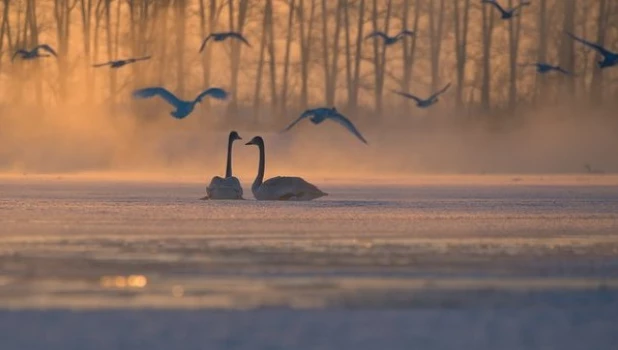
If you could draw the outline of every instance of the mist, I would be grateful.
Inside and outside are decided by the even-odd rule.
[[[535,2],[511,25],[500,21],[490,8],[466,1],[365,1],[323,2],[318,1],[262,2],[243,0],[232,6],[222,1],[187,1],[127,4],[110,1],[79,1],[77,8],[60,8],[58,3],[26,0],[4,4],[1,44],[0,171],[6,174],[110,174],[129,177],[133,174],[181,177],[200,181],[224,173],[228,131],[237,130],[244,139],[234,145],[234,171],[245,182],[250,182],[257,171],[257,148],[243,144],[256,134],[266,138],[267,176],[292,175],[322,179],[351,179],[408,178],[436,174],[565,174],[618,171],[616,101],[618,70],[595,68],[596,56],[563,36],[564,29],[589,35],[603,32],[606,45],[617,48],[616,7],[599,0],[585,3],[546,1]],[[210,86],[220,86],[232,92],[229,101],[205,100],[186,119],[176,120],[168,114],[173,108],[158,98],[137,101],[130,98],[132,88],[161,85],[188,99]],[[335,105],[354,122],[370,143],[365,146],[338,124],[329,121],[316,126],[305,120],[286,133],[279,132],[307,107]],[[426,96],[450,81],[454,86],[429,110],[420,109],[389,90],[403,90]],[[416,29],[416,37],[388,48],[372,40],[355,40],[376,29],[394,32],[403,28]],[[236,42],[211,43],[201,55],[196,50],[208,32],[233,29],[245,32],[253,47],[244,47]],[[575,77],[541,76],[532,69],[512,64],[540,59],[553,60],[578,73]],[[57,48],[59,58],[9,62],[13,51],[45,42]],[[154,58],[116,70],[90,67],[95,63],[148,54]],[[548,16],[547,9],[553,5],[558,16]],[[50,16],[50,10],[63,14],[63,18]],[[608,16],[600,20],[599,10]]]

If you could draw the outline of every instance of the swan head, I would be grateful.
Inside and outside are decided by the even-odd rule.
[[[229,135],[229,140],[232,141],[238,140],[242,140],[242,139],[236,131],[231,131]]]
[[[264,145],[264,141],[263,141],[262,137],[258,136],[256,136],[250,140],[246,145],[256,145],[261,146],[259,145]]]

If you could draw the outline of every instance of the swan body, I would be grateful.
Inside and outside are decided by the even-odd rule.
[[[501,15],[501,19],[506,20],[513,18],[513,17],[518,15],[517,11],[521,9],[522,7],[531,5],[530,4],[530,2],[522,2],[518,5],[512,8],[506,9],[501,6],[497,1],[498,0],[482,0],[483,5],[484,4],[490,4],[500,11]]]
[[[552,65],[547,63],[541,62],[536,62],[538,63],[524,64],[522,65],[525,66],[530,66],[535,67],[537,72],[541,74],[545,74],[550,72],[552,71],[556,71],[566,75],[572,75],[572,73],[568,71],[557,65]]]
[[[227,98],[228,94],[224,89],[214,87],[205,90],[201,93],[192,101],[186,101],[180,99],[164,88],[160,87],[151,87],[147,88],[139,89],[133,92],[133,98],[149,98],[158,95],[170,104],[175,107],[175,110],[170,113],[174,118],[181,119],[189,115],[193,110],[196,104],[201,102],[206,95],[218,99],[223,100]]]
[[[235,130],[229,133],[228,143],[226,171],[224,178],[217,176],[213,177],[206,190],[208,195],[203,199],[243,199],[243,190],[239,180],[232,175],[232,146],[234,141],[242,139]]]
[[[334,121],[338,123],[343,126],[356,136],[361,141],[366,144],[368,143],[362,135],[357,129],[352,122],[343,115],[337,111],[335,107],[329,108],[322,107],[322,108],[309,109],[304,112],[293,122],[282,131],[283,132],[290,130],[292,127],[302,120],[309,117],[311,122],[316,125],[321,123],[325,120],[329,119]]]
[[[49,57],[50,55],[40,53],[41,50],[49,52],[53,56],[57,57],[57,55],[53,48],[46,44],[42,44],[36,46],[30,50],[20,49],[15,52],[12,57],[11,61],[14,61],[15,57],[19,55],[22,60],[30,60],[35,59],[41,57]]]
[[[278,200],[301,201],[308,201],[328,195],[312,184],[299,177],[290,177],[278,176],[264,181],[265,161],[265,148],[263,139],[259,136],[257,136],[245,145],[257,145],[259,149],[259,164],[258,173],[252,187],[252,193],[257,200]]]
[[[618,66],[618,53],[610,51],[600,45],[597,44],[578,37],[569,32],[565,33],[575,40],[587,46],[592,48],[604,57],[602,60],[597,62],[598,67],[602,69],[615,66]]]
[[[200,47],[199,52],[203,51],[208,41],[211,39],[216,42],[224,41],[229,38],[231,38],[239,40],[250,47],[251,47],[250,43],[244,37],[241,33],[235,32],[219,32],[215,33],[210,33],[203,41]]]
[[[112,68],[119,68],[124,66],[128,64],[134,63],[138,61],[147,60],[151,58],[151,56],[146,56],[144,57],[132,58],[119,60],[115,60],[109,61],[105,63],[94,64],[93,67],[100,67],[108,65]]]
[[[395,93],[410,99],[414,100],[419,108],[427,108],[433,105],[439,101],[439,96],[445,92],[446,92],[452,83],[448,83],[445,87],[432,95],[426,99],[423,99],[411,94],[399,91],[392,91]]]
[[[378,37],[383,39],[385,45],[388,46],[392,45],[403,39],[407,36],[413,36],[416,34],[412,31],[408,30],[403,30],[393,37],[389,36],[385,33],[380,31],[375,31],[369,34],[365,37],[365,40],[371,38],[376,38]]]

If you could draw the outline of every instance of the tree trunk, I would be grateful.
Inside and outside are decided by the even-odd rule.
[[[312,35],[315,12],[315,0],[310,0],[311,5],[308,21],[305,21],[305,13],[304,0],[300,0],[297,13],[299,22],[299,26],[301,65],[301,82],[300,105],[301,109],[306,109],[308,105],[308,84],[311,58]],[[306,23],[308,23],[308,27],[304,28]]]
[[[237,40],[231,40],[231,47],[231,100],[228,106],[228,116],[237,117],[238,101],[237,99],[238,95],[238,81],[240,66],[240,58],[242,47],[241,43]],[[249,0],[238,0],[238,13],[236,17],[236,21],[234,21],[234,1],[228,1],[228,5],[230,29],[232,31],[242,32],[244,28],[248,11]]]
[[[262,26],[259,55],[256,77],[255,82],[255,86],[253,106],[253,113],[254,123],[257,124],[260,113],[261,96],[262,82],[263,69],[265,57],[266,45],[267,38],[266,34],[268,17],[267,11],[265,8],[263,17]]]
[[[607,6],[607,0],[599,0],[596,42],[603,47],[605,43],[606,34],[610,16],[611,6]],[[593,104],[600,104],[603,100],[603,91],[604,75],[600,68],[595,63],[591,82],[590,95],[590,99]]]
[[[570,71],[573,71],[575,67],[574,50],[574,41],[567,37],[562,39],[562,43],[560,53],[560,66]],[[574,33],[575,24],[575,0],[564,0],[564,11],[563,30]],[[566,79],[564,82],[564,86],[571,97],[575,95],[575,90],[574,79]]]
[[[455,50],[457,62],[456,65],[456,75],[457,83],[455,97],[456,110],[459,111],[463,108],[463,94],[467,57],[467,41],[469,25],[470,0],[464,0],[463,17],[462,19],[460,4],[460,0],[454,0],[454,8],[455,38]]]
[[[511,112],[515,111],[517,104],[517,72],[518,62],[517,64],[521,29],[521,24],[523,13],[523,9],[520,9],[520,13],[516,18],[509,21],[509,109]],[[514,5],[513,0],[509,0],[509,6],[513,7]]]
[[[383,89],[384,85],[386,53],[386,45],[382,45],[382,51],[379,50],[379,44],[382,42],[374,38],[373,46],[374,56],[375,96],[375,110],[380,117],[383,109]],[[377,0],[373,0],[372,17],[373,29],[377,31],[378,29],[378,13],[379,15]],[[384,28],[384,32],[388,34],[389,33],[390,21],[392,6],[392,0],[388,0]]]
[[[291,0],[289,6],[287,26],[287,34],[285,48],[283,68],[282,88],[281,92],[280,101],[280,113],[278,113],[279,118],[284,118],[287,114],[287,103],[289,84],[289,77],[290,57],[292,38],[293,27],[295,6],[295,0]]]
[[[492,37],[494,26],[494,9],[490,6],[483,6],[482,11],[482,29],[483,27],[482,36],[483,43],[482,54],[482,68],[483,72],[482,77],[481,100],[481,107],[485,112],[489,112],[491,105],[490,95],[491,83],[491,55]]]

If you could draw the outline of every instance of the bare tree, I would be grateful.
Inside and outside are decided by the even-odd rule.
[[[494,27],[494,13],[493,9],[487,6],[483,6],[482,10],[482,40],[483,44],[482,53],[482,76],[481,99],[481,106],[486,111],[490,110],[491,103],[490,99],[491,83],[491,55],[492,39]]]
[[[289,4],[287,24],[286,38],[284,58],[283,67],[283,72],[281,93],[280,100],[280,112],[278,115],[283,118],[287,113],[287,101],[289,85],[290,57],[293,32],[293,28],[295,7],[296,3],[295,0],[291,0]]]
[[[509,110],[514,111],[517,105],[517,81],[518,55],[520,43],[521,25],[523,9],[520,9],[520,13],[516,18],[509,21],[509,94]],[[513,0],[509,0],[509,6],[512,7],[514,6]]]
[[[374,71],[375,89],[374,93],[375,101],[375,108],[379,115],[381,114],[383,107],[383,91],[385,74],[386,54],[386,45],[382,42],[381,51],[380,48],[380,41],[375,39],[373,41],[374,61],[373,59],[374,67]],[[384,21],[384,32],[389,33],[390,22],[392,9],[392,0],[387,0],[386,11]],[[378,3],[377,0],[373,0],[372,15],[372,22],[374,31],[380,30],[378,25],[379,15]]]
[[[304,0],[299,0],[299,5],[297,8],[297,13],[299,24],[300,55],[301,57],[301,82],[300,105],[301,108],[307,108],[308,104],[308,83],[311,60],[312,34],[315,15],[315,0],[310,0],[310,5],[309,18],[305,19],[305,9]]]
[[[456,107],[459,111],[463,106],[463,92],[466,66],[468,54],[467,50],[469,26],[470,0],[464,0],[463,7],[463,14],[461,14],[462,10],[460,7],[460,0],[453,0],[453,11],[455,30],[455,51],[457,62],[456,69],[457,79],[456,94],[455,92]]]

